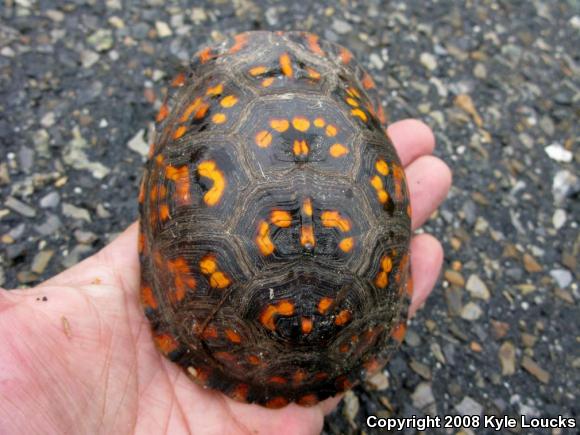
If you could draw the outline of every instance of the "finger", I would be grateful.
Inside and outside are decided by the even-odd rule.
[[[437,158],[432,156],[421,156],[408,166],[405,171],[410,193],[412,212],[412,228],[415,229],[422,225],[436,209],[446,197],[451,185],[452,177],[450,169],[444,162]]]
[[[441,268],[443,260],[443,249],[440,243],[436,238],[429,234],[421,234],[416,236],[412,239],[410,248],[411,254],[411,268],[413,284],[413,294],[409,313],[411,318],[415,313],[423,304],[431,292],[438,278]]]
[[[431,128],[421,121],[413,119],[407,119],[391,124],[387,129],[387,133],[394,145],[403,166],[406,166],[419,157],[419,156],[431,154],[435,145],[435,138]]]
[[[137,249],[137,243],[138,223],[134,223],[108,245],[94,255],[40,284],[40,286],[78,286],[94,284],[115,284],[123,283],[125,289],[137,289],[139,284],[139,263]]]

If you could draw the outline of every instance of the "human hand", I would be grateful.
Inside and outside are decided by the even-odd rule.
[[[218,392],[204,389],[190,381],[181,369],[161,355],[154,346],[149,327],[139,302],[140,271],[137,250],[137,225],[133,224],[107,247],[86,260],[32,289],[0,291],[0,433],[111,434],[132,433],[250,433],[303,434],[320,432],[324,415],[335,407],[340,398],[331,398],[313,407],[305,408],[292,404],[277,411],[236,402]],[[451,182],[450,170],[442,161],[429,155],[435,145],[431,129],[418,121],[406,120],[391,125],[388,130],[405,168],[413,210],[412,227],[417,229],[445,198]],[[441,244],[431,235],[423,234],[414,237],[411,243],[411,259],[414,291],[410,312],[414,313],[425,300],[435,284],[442,262],[443,254]]]

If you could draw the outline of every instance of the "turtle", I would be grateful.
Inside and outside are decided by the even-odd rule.
[[[404,339],[412,287],[409,269],[411,210],[403,166],[387,134],[387,115],[373,79],[347,48],[303,31],[250,31],[197,51],[186,68],[171,81],[165,99],[156,116],[156,129],[145,165],[139,195],[139,252],[141,268],[140,298],[156,346],[163,355],[181,367],[193,382],[221,392],[239,401],[277,409],[293,402],[306,407],[347,390],[382,368]]]

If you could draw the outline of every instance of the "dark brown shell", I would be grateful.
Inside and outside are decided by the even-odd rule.
[[[200,384],[218,389],[236,399],[277,408],[293,401],[306,406],[350,388],[366,374],[381,368],[404,337],[410,287],[408,276],[410,229],[410,210],[403,168],[384,130],[386,120],[372,79],[356,62],[348,50],[303,32],[248,32],[216,47],[205,48],[194,57],[190,70],[173,81],[174,92],[157,114],[158,130],[144,174],[140,198],[140,254],[142,269],[141,299],[158,348]]]

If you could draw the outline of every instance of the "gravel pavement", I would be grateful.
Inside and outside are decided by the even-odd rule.
[[[406,417],[417,415],[580,416],[580,292],[579,288],[580,214],[580,6],[578,1],[356,1],[306,1],[222,0],[191,2],[96,0],[66,2],[6,0],[0,10],[0,285],[8,288],[33,285],[96,252],[137,217],[137,192],[152,122],[171,77],[201,45],[250,29],[307,29],[349,47],[377,80],[392,120],[416,116],[434,129],[438,142],[436,153],[454,169],[454,185],[447,200],[423,228],[441,238],[446,252],[443,274],[428,304],[413,320],[404,345],[385,371],[348,394],[338,410],[326,419],[326,434],[373,432],[365,423],[368,415]],[[491,429],[464,429],[462,433],[491,433]],[[518,426],[513,433],[531,433]]]

